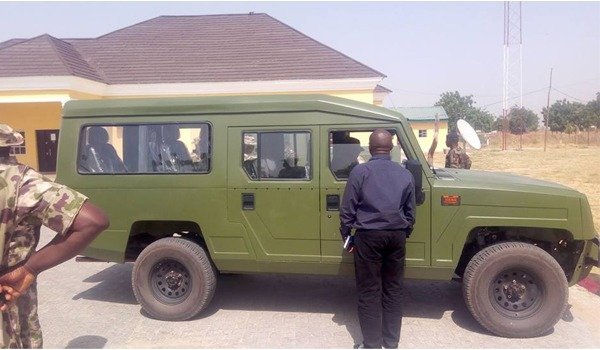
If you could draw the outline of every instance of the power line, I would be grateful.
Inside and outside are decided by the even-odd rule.
[[[440,93],[432,93],[420,92],[395,88],[394,91],[417,94],[426,95],[440,96]],[[556,91],[563,95],[583,103],[588,102],[586,101],[570,95],[564,92],[553,87],[552,90]],[[545,91],[550,86],[546,86],[541,88],[524,93],[522,96],[527,96],[538,92]],[[495,102],[490,103],[477,107],[484,108],[502,103],[503,99]],[[589,80],[572,83],[565,85],[566,86],[578,85],[583,83],[595,81],[597,79],[591,79]],[[474,94],[473,97],[477,98],[492,97],[497,97],[501,95],[480,95]],[[518,96],[507,99],[507,101],[511,101],[520,98]]]
[[[562,91],[555,88],[552,88],[552,90],[553,90],[562,94],[564,94],[563,95],[578,101],[584,103],[588,102],[583,100],[570,95]]]
[[[547,89],[549,87],[547,86],[546,86],[539,89],[533,90],[523,94],[522,96],[527,96]],[[484,108],[504,102],[504,100],[502,100],[495,102],[491,103],[481,106],[478,107],[480,108]],[[516,96],[506,100],[508,101],[520,98],[520,96]]]

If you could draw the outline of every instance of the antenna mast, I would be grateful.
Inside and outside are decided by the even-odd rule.
[[[503,57],[503,99],[502,134],[502,150],[506,150],[507,146],[508,124],[509,126],[508,116],[511,106],[522,107],[523,84],[522,75],[522,31],[521,2],[516,2],[504,1],[504,34]]]

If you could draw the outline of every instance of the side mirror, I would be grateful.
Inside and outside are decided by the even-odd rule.
[[[407,160],[405,163],[407,169],[412,175],[415,181],[415,190],[416,204],[419,205],[423,204],[425,200],[425,194],[422,189],[422,177],[423,171],[421,163],[417,160]]]

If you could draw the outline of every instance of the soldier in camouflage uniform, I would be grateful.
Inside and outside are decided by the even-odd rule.
[[[454,131],[446,135],[446,144],[450,149],[446,155],[445,167],[449,168],[470,169],[471,165],[471,161],[470,158],[462,148],[458,145],[459,139],[459,135]]]
[[[16,348],[42,348],[42,335],[37,312],[37,290],[35,280],[39,273],[73,257],[95,238],[108,224],[106,217],[98,208],[86,202],[86,197],[66,187],[53,182],[27,166],[18,164],[14,158],[9,157],[9,147],[22,143],[22,137],[6,125],[0,124],[0,246],[4,247],[0,266],[0,285],[12,287],[7,298],[11,299],[2,315],[3,347]],[[37,252],[41,224],[46,226],[59,234],[49,244]]]

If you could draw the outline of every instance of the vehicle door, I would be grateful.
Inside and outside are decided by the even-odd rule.
[[[228,131],[228,210],[229,220],[243,225],[259,260],[282,261],[320,261],[319,198],[319,177],[318,164],[313,160],[318,159],[318,127],[230,127]]]
[[[335,262],[352,263],[352,255],[344,252],[339,231],[340,224],[339,217],[339,209],[349,172],[357,164],[367,162],[371,157],[368,147],[368,139],[373,130],[379,128],[385,128],[393,134],[394,147],[391,153],[392,160],[400,164],[407,159],[414,159],[416,151],[410,147],[404,130],[396,124],[377,124],[375,125],[360,125],[349,127],[342,127],[335,125],[321,126],[321,162],[320,166],[321,190],[321,249],[324,262]],[[425,194],[425,201],[417,207],[417,215],[414,230],[407,242],[407,252],[406,256],[407,266],[428,266],[430,262],[430,188],[425,177],[423,177],[423,190]]]

